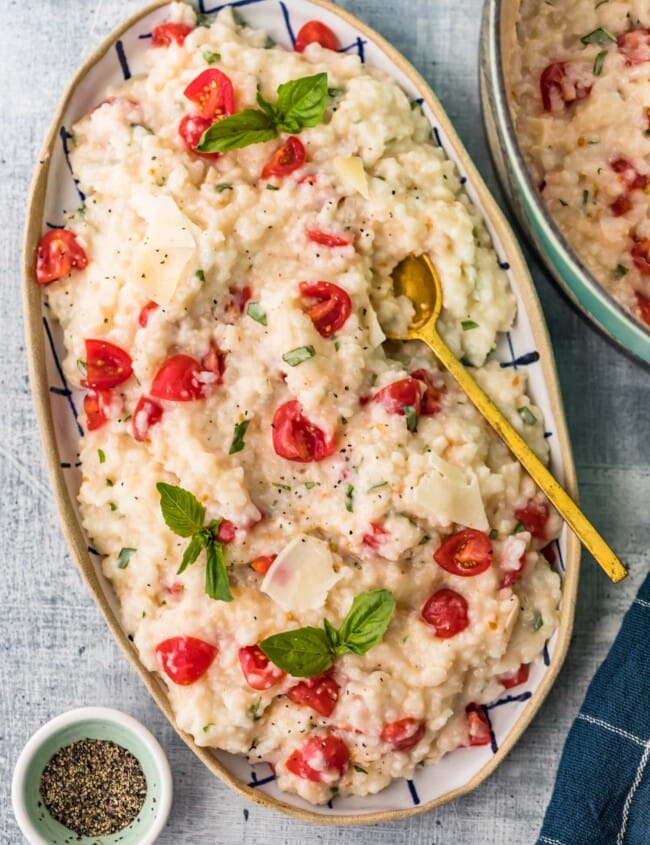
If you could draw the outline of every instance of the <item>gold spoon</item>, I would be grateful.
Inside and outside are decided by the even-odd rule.
[[[624,566],[580,509],[455,356],[437,332],[436,325],[441,309],[443,296],[439,276],[429,257],[410,255],[395,267],[392,274],[395,295],[404,295],[411,301],[415,309],[414,319],[405,335],[387,334],[391,340],[421,340],[429,347],[483,416],[502,439],[539,487],[613,582],[620,582],[628,573]]]

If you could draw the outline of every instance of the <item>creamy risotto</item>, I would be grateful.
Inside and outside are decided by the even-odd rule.
[[[404,328],[412,316],[409,302],[393,297],[390,272],[408,253],[429,253],[440,272],[445,295],[440,331],[541,457],[548,457],[541,412],[527,398],[525,375],[488,360],[498,333],[511,326],[515,303],[486,231],[419,108],[390,79],[335,50],[334,34],[314,21],[302,32],[295,52],[286,52],[222,11],[210,27],[197,26],[190,7],[174,3],[168,23],[154,30],[147,74],[120,85],[74,127],[72,169],[86,195],[85,206],[40,241],[35,272],[65,333],[67,378],[86,389],[80,447],[83,477],[79,499],[83,521],[120,601],[122,617],[144,664],[165,680],[178,725],[199,743],[273,764],[280,787],[319,804],[338,793],[365,795],[460,746],[490,744],[484,703],[525,679],[557,624],[560,583],[545,557],[561,523],[515,460],[421,344],[386,344],[382,327]]]
[[[520,144],[550,213],[586,267],[618,302],[645,324],[650,326],[650,14],[645,0],[606,0],[596,4],[590,0],[522,0],[512,68],[512,86],[515,108],[515,122]]]

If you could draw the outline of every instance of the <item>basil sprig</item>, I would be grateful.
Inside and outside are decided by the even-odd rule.
[[[220,120],[215,123],[205,131],[197,148],[199,152],[209,153],[223,152],[274,139],[281,133],[297,134],[303,129],[318,125],[322,119],[328,102],[327,73],[321,73],[308,77],[304,77],[281,84],[277,90],[277,102],[273,104],[269,102],[258,91],[257,98],[259,109],[248,108]]]
[[[163,518],[169,529],[182,538],[191,538],[186,548],[177,574],[180,574],[196,561],[203,549],[206,553],[205,591],[212,599],[230,602],[233,598],[229,586],[224,545],[215,538],[222,520],[218,519],[212,520],[205,527],[205,509],[192,493],[180,487],[159,482],[156,487],[160,495],[160,504]]]
[[[360,594],[356,596],[348,613],[338,630],[325,618],[322,629],[311,626],[288,631],[271,636],[259,643],[260,648],[273,663],[284,671],[296,677],[311,677],[327,671],[332,665],[336,657],[348,653],[363,655],[382,640],[395,610],[395,600],[391,591],[381,589]]]

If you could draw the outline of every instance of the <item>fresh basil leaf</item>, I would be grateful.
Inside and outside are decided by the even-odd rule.
[[[128,567],[130,560],[131,556],[138,550],[134,548],[123,547],[120,551],[118,556],[117,563],[117,567],[120,569],[124,569]]]
[[[528,406],[523,406],[516,409],[525,425],[534,425],[537,421],[537,419]]]
[[[326,619],[324,619],[323,622],[325,634],[331,651],[334,652],[339,644],[339,633],[330,622]]]
[[[327,73],[320,73],[315,75],[286,82],[278,87],[278,98],[275,110],[278,115],[278,128],[286,132],[296,132],[303,128],[316,126],[321,122],[327,105],[328,96]],[[300,128],[293,128],[296,124]]]
[[[333,657],[326,633],[323,629],[310,626],[280,633],[271,636],[260,642],[259,646],[263,652],[273,663],[284,671],[296,677],[311,677],[320,674],[330,668],[333,661]]]
[[[581,38],[581,42],[586,45],[591,44],[596,44],[601,45],[616,42],[616,37],[606,29],[602,27],[600,27]]]
[[[395,610],[395,600],[392,592],[383,589],[360,594],[356,596],[348,613],[344,619],[339,630],[339,644],[336,649],[336,654],[352,653],[363,655],[382,640],[391,619]]]
[[[254,301],[249,303],[246,311],[247,315],[257,322],[264,326],[267,326],[267,316],[259,302]]]
[[[306,346],[298,347],[282,355],[282,360],[291,366],[294,367],[302,363],[315,356],[315,350],[313,346],[310,345]]]
[[[245,445],[245,435],[249,425],[250,425],[250,420],[245,420],[235,425],[233,439],[229,451],[229,456],[243,450]]]
[[[187,568],[189,566],[195,562],[199,555],[205,544],[205,539],[201,531],[193,536],[185,550],[181,563],[177,571],[177,574],[182,574]]]
[[[205,508],[198,501],[192,493],[180,487],[159,482],[156,487],[160,495],[160,504],[163,518],[168,527],[176,534],[182,537],[190,537],[202,529],[205,516]]]
[[[461,322],[462,329],[465,331],[471,330],[480,327],[477,323],[472,320],[467,319]]]
[[[105,463],[106,459],[106,456],[104,450],[100,449],[97,450],[97,451],[99,463],[101,464]]]
[[[245,109],[240,112],[224,118],[215,123],[205,131],[197,148],[198,152],[224,152],[273,139],[279,135],[273,120],[267,113],[253,109]]]
[[[272,103],[271,103],[265,99],[258,89],[256,97],[257,102],[261,110],[267,114],[275,122],[273,123],[277,122],[278,116],[275,108]]]
[[[410,405],[404,405],[403,408],[404,416],[406,417],[407,427],[410,432],[416,432],[418,423],[418,416],[417,411],[415,407]]]
[[[233,597],[230,590],[223,545],[215,540],[210,540],[206,545],[206,557],[207,555],[206,567],[205,590],[208,596],[213,599],[228,602],[232,601]]]

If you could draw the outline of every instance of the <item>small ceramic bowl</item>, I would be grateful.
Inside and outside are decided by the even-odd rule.
[[[134,718],[114,709],[97,707],[85,707],[63,713],[42,726],[28,741],[17,760],[12,783],[12,800],[15,817],[22,832],[31,845],[67,845],[72,842],[84,845],[153,845],[165,825],[171,806],[173,788],[170,767],[161,746],[150,732]],[[79,837],[52,817],[43,804],[39,789],[42,773],[48,761],[62,748],[76,741],[88,738],[113,741],[132,753],[141,764],[147,783],[146,799],[138,816],[125,828],[109,836]]]
[[[582,263],[546,209],[539,192],[533,182],[518,144],[511,112],[509,69],[516,38],[516,24],[521,0],[485,0],[481,40],[480,80],[483,115],[490,148],[497,171],[514,213],[536,247],[541,259],[557,281],[585,316],[607,336],[632,356],[646,363],[650,363],[650,331],[623,308],[599,283]]]

